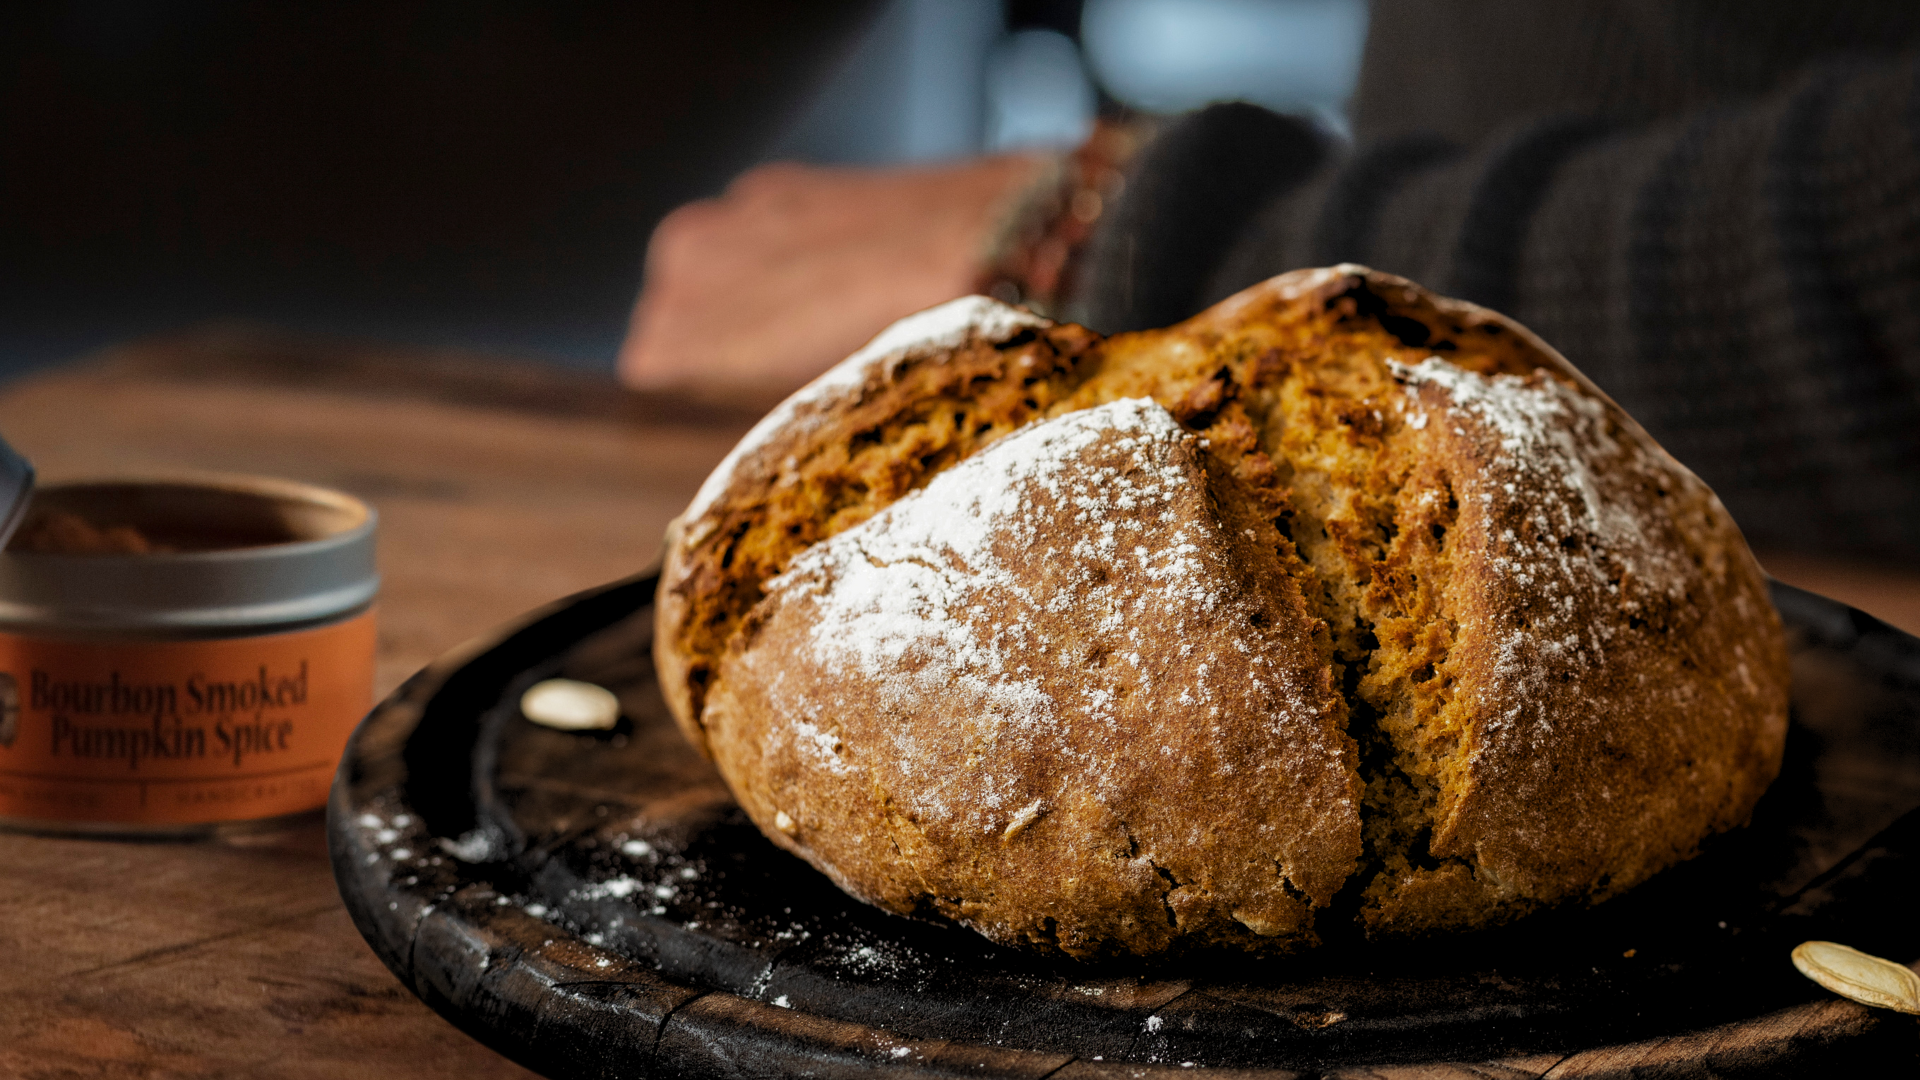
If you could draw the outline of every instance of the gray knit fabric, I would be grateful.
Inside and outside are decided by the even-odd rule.
[[[1223,204],[1217,179],[1204,213],[1217,237],[1223,221],[1239,222],[1222,243],[1176,251],[1151,237],[1179,235],[1188,207],[1176,174],[1204,173],[1214,159],[1248,158],[1246,116],[1226,125],[1203,111],[1162,137],[1180,159],[1150,153],[1091,246],[1079,308],[1100,330],[1164,324],[1279,271],[1351,259],[1511,313],[1560,348],[1717,490],[1754,541],[1764,546],[1920,556],[1920,55],[1920,4],[1834,0],[1821,4],[1587,0],[1553,5],[1495,0],[1378,0],[1357,109],[1358,149],[1316,152],[1313,169],[1283,184],[1245,185],[1256,201],[1239,209]]]

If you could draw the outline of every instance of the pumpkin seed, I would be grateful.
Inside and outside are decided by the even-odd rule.
[[[1808,940],[1792,951],[1792,961],[1800,972],[1834,993],[1860,1003],[1920,1015],[1920,976],[1906,966],[1832,942]]]
[[[533,685],[521,698],[521,712],[531,721],[557,730],[577,731],[613,729],[620,718],[620,705],[614,694],[599,685],[568,679],[549,679]]]

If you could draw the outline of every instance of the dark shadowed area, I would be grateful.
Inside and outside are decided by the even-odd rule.
[[[381,5],[245,4],[224,0],[78,0],[8,7],[0,17],[0,337],[0,376],[126,338],[210,318],[255,320],[305,330],[484,348],[608,366],[637,286],[651,225],[673,205],[713,191],[759,156],[849,49],[879,4],[865,0],[796,4],[757,0],[702,4],[589,2],[561,5],[415,0]]]

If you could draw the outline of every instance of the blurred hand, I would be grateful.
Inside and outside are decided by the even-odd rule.
[[[721,197],[685,205],[664,218],[649,243],[645,281],[619,360],[620,377],[632,387],[724,389],[757,397],[789,392],[849,354],[896,318],[973,291],[989,239],[1009,201],[1039,174],[1043,158],[1008,156],[914,169],[817,168],[791,164],[764,165],[740,176]]]

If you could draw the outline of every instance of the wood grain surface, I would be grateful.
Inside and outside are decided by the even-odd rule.
[[[0,431],[50,478],[188,470],[263,473],[331,485],[367,498],[382,514],[380,693],[452,646],[552,599],[632,573],[654,560],[662,530],[765,402],[736,407],[627,393],[604,379],[462,357],[298,340],[231,327],[138,344],[0,390]],[[142,843],[0,835],[0,1077],[502,1077],[531,1075],[445,1023],[387,973],[351,926],[334,890],[318,815],[274,831],[192,843]],[[1355,1073],[1378,1076],[1586,1077],[1640,1072],[1655,1076],[1783,1036],[1745,1026],[1577,1055]],[[1920,630],[1920,569],[1833,564],[1782,556],[1765,560],[1782,579],[1848,601],[1910,630]],[[1867,1023],[1867,1009],[1835,1000],[1768,1019],[1800,1040],[1836,1039]]]
[[[1759,559],[1769,574],[1789,584],[1835,599],[1866,612],[1911,634],[1920,635],[1920,567],[1878,564],[1853,560],[1830,560],[1800,553],[1760,552]]]

